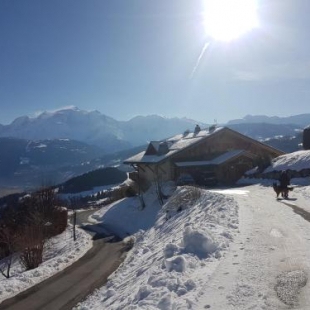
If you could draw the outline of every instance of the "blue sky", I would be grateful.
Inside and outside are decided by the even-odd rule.
[[[137,115],[157,114],[169,117],[187,117],[210,124],[215,119],[220,123],[250,114],[286,116],[309,112],[310,87],[310,59],[309,26],[310,0],[257,0],[258,8],[259,27],[231,42],[222,42],[212,39],[206,32],[203,25],[204,0],[56,0],[0,0],[0,123],[5,125],[20,115],[32,115],[38,111],[51,110],[70,105],[74,105],[84,110],[95,110],[119,120],[127,120]],[[208,46],[196,69],[197,61],[206,43]]]

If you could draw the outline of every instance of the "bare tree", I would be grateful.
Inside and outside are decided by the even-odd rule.
[[[19,241],[18,236],[19,238],[19,218],[20,214],[17,209],[15,204],[10,204],[4,209],[2,209],[0,223],[0,272],[4,277],[9,278],[10,276],[11,267],[15,253],[18,249]]]
[[[23,230],[23,234],[21,235],[19,239],[22,250],[20,256],[20,260],[22,265],[28,270],[33,269],[37,267],[42,263],[44,246],[47,239],[45,236],[44,227],[41,223],[32,223],[31,225],[27,225]]]
[[[18,234],[12,230],[12,228],[4,224],[3,223],[0,227],[0,271],[3,276],[7,278],[11,277],[10,276],[11,264],[12,266],[14,255],[18,247]]]
[[[67,225],[67,211],[62,209],[60,206],[60,202],[57,198],[57,196],[53,188],[43,188],[33,194],[23,202],[23,208],[26,212],[21,234],[19,238],[19,244],[21,251],[20,258],[22,265],[28,270],[38,267],[42,263],[44,246],[48,238],[49,238],[64,231]]]

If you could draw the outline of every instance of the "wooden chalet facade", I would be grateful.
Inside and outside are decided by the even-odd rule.
[[[142,152],[124,161],[124,164],[128,164],[135,168],[135,173],[131,174],[132,179],[139,180],[139,184],[149,184],[154,181],[161,181],[176,180],[180,175],[185,173],[194,176],[204,172],[212,172],[221,185],[231,184],[237,181],[247,171],[256,166],[260,163],[268,161],[285,153],[253,139],[226,127],[222,127],[218,128],[210,127],[210,129],[202,130],[197,133],[186,133],[161,141],[154,141],[150,142],[145,152]]]

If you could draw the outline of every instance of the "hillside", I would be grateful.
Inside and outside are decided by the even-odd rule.
[[[41,185],[45,182],[57,182],[64,179],[66,174],[70,173],[75,165],[84,167],[84,172],[89,161],[103,154],[103,150],[96,146],[92,146],[83,142],[66,139],[40,140],[35,141],[13,138],[0,138],[0,149],[5,151],[0,152],[0,184],[9,185],[17,185],[26,186]]]
[[[227,128],[228,127],[241,133],[248,136],[260,141],[273,138],[274,139],[278,139],[284,137],[293,137],[301,133],[303,129],[301,126],[293,124],[281,124],[259,123],[242,123],[240,124],[228,124]]]
[[[109,154],[104,154],[103,150],[98,147],[87,144],[82,142],[65,139],[31,141],[23,139],[11,138],[0,138],[0,148],[6,152],[0,152],[0,187],[8,188],[18,186],[22,189],[37,187],[46,184],[54,185],[66,181],[71,178],[103,167],[117,166],[124,171],[131,170],[130,167],[122,165],[123,160],[143,150],[146,146],[141,146]]]
[[[294,152],[300,150],[302,147],[302,133],[297,133],[296,135],[292,136],[287,136],[271,138],[266,139],[262,141],[264,143],[278,149],[284,151],[282,152],[289,153]]]
[[[106,168],[102,168],[92,171],[86,173],[82,175],[78,176],[72,178],[60,185],[59,193],[77,193],[91,190],[95,187],[114,184],[118,184],[123,182],[127,179],[127,175],[125,172],[121,171],[116,168],[112,167],[108,167]]]

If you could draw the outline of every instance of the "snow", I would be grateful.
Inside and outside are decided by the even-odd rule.
[[[34,147],[35,148],[45,148],[48,146],[46,144],[40,143],[40,144]]]
[[[50,239],[46,246],[44,253],[43,262],[38,268],[27,271],[24,270],[17,259],[14,259],[14,263],[11,272],[11,277],[7,279],[0,274],[0,302],[17,294],[46,279],[64,269],[76,261],[86,253],[92,246],[91,236],[84,231],[76,227],[76,241],[73,240],[72,229],[71,224],[63,233]]]
[[[271,184],[273,180],[251,179],[252,184],[240,182],[239,187],[209,190],[198,190],[191,187],[179,187],[161,208],[158,204],[154,191],[145,195],[146,209],[140,210],[138,201],[127,199],[115,204],[105,211],[101,210],[95,216],[97,220],[108,223],[122,233],[126,230],[134,237],[135,243],[124,262],[115,273],[111,275],[107,284],[92,294],[83,302],[78,304],[75,309],[83,310],[94,309],[210,309],[263,309],[274,310],[295,308],[304,310],[309,309],[310,301],[308,294],[308,276],[310,272],[310,244],[309,240],[310,224],[304,218],[294,211],[293,207],[298,207],[310,213],[310,178],[291,180],[294,187],[289,200],[276,200]],[[287,166],[291,161],[291,156],[287,155]]]
[[[264,170],[264,173],[275,171],[287,170],[287,169],[291,170],[300,171],[304,169],[310,169],[310,151],[308,150],[301,150],[303,151],[298,151],[280,156],[274,159],[271,166]]]
[[[156,190],[153,186],[143,197],[145,209],[138,197],[126,198],[102,208],[94,213],[89,220],[97,223],[127,240],[133,240],[134,244],[121,265],[109,278],[107,284],[94,292],[85,300],[74,308],[80,310],[98,309],[125,310],[142,309],[215,309],[242,310],[255,309],[260,310],[309,309],[310,302],[308,277],[310,273],[310,224],[303,215],[310,215],[310,177],[290,180],[294,188],[288,200],[277,200],[271,185],[274,180],[252,179],[242,179],[236,188],[201,189],[189,186],[176,187],[171,182],[162,190],[171,196],[163,205],[159,204]],[[23,275],[17,273],[12,280],[1,279],[1,298],[6,298],[3,294],[11,289],[17,292],[22,284],[30,279],[40,278],[43,272],[39,267],[29,276],[18,279]],[[63,267],[55,256],[42,264],[55,272]],[[284,169],[291,165],[294,154],[289,154],[281,159]],[[64,243],[65,236],[58,236]],[[60,253],[62,262],[66,259]]]
[[[113,309],[168,309],[172,307],[184,307],[189,303],[193,303],[192,299],[200,291],[200,287],[212,272],[238,232],[238,214],[237,205],[232,198],[221,194],[189,187],[182,187],[177,189],[173,195],[161,209],[153,188],[147,195],[146,203],[147,207],[138,213],[138,204],[134,208],[134,216],[137,220],[135,229],[129,216],[129,212],[117,218],[114,216],[116,224],[112,226],[113,216],[105,217],[109,212],[99,214],[97,219],[106,220],[111,226],[120,228],[122,235],[124,224],[130,233],[136,231],[134,235],[135,241],[134,247],[128,254],[124,263],[110,279],[107,285],[93,295],[86,301],[77,307],[81,309],[100,309],[104,308]],[[141,220],[145,218],[143,212],[150,217],[145,223]],[[132,206],[134,199],[130,198],[127,205]],[[144,230],[138,229],[143,222]],[[122,207],[126,200],[119,203]]]
[[[223,163],[245,152],[244,150],[231,150],[233,151],[229,151],[217,157],[212,160],[208,161],[202,161],[182,162],[175,162],[176,166],[182,167],[197,166],[218,165]]]
[[[138,162],[145,163],[156,163],[161,161],[179,152],[179,151],[189,147],[195,144],[216,132],[220,131],[224,129],[224,127],[219,127],[214,130],[210,132],[209,130],[201,130],[198,134],[190,133],[186,136],[178,134],[164,141],[168,142],[169,151],[163,155],[145,155],[145,151],[139,153],[125,160],[125,163],[134,163]],[[150,143],[155,144],[155,140]]]

